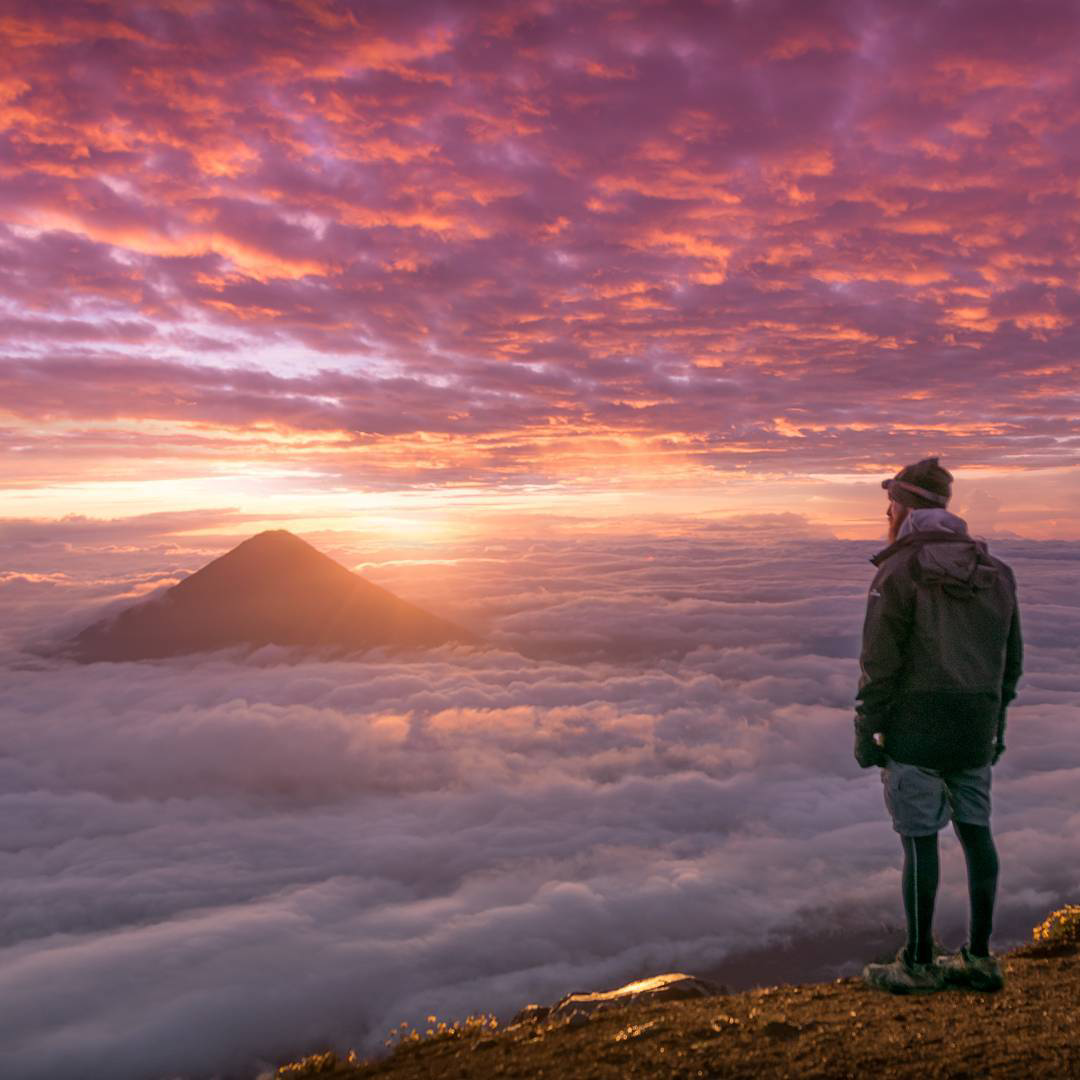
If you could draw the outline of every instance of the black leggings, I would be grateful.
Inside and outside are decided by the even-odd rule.
[[[903,896],[908,930],[907,953],[910,962],[930,963],[933,956],[932,923],[939,878],[938,833],[925,836],[902,836],[904,859],[902,879]],[[989,827],[955,822],[954,827],[963,847],[966,862],[970,903],[969,950],[974,956],[988,955],[998,874],[998,859]]]

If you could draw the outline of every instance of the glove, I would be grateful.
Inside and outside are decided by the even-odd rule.
[[[1004,753],[1006,748],[1004,739],[1005,735],[1007,707],[1002,705],[999,713],[997,726],[995,746],[991,764],[996,765]]]
[[[862,768],[869,768],[874,766],[883,767],[887,764],[886,754],[875,740],[872,733],[864,732],[855,732],[854,758]]]

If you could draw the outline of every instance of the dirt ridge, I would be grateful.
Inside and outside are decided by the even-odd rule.
[[[701,999],[634,1005],[551,1021],[546,1018],[494,1030],[482,1023],[398,1044],[385,1058],[370,1061],[343,1060],[326,1053],[277,1069],[279,1080],[318,1076],[342,1080],[488,1080],[492,1078],[591,1080],[630,1078],[852,1077],[870,1075],[894,1077],[1080,1077],[1080,1026],[1074,1022],[1080,995],[1080,957],[1077,945],[1045,943],[1022,947],[1002,956],[1007,986],[994,995],[954,988],[929,996],[897,997],[867,988],[858,977],[798,986],[779,985]]]

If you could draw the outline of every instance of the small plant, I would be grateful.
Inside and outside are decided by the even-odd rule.
[[[459,1039],[494,1032],[498,1026],[497,1018],[492,1014],[482,1014],[469,1015],[464,1021],[456,1019],[451,1022],[441,1021],[434,1015],[427,1016],[426,1020],[428,1025],[423,1034],[415,1028],[410,1028],[407,1022],[403,1021],[397,1028],[392,1029],[384,1043],[393,1052],[403,1047],[425,1042]]]
[[[275,1080],[300,1080],[304,1078],[330,1074],[343,1066],[357,1066],[360,1060],[355,1050],[349,1050],[345,1058],[339,1058],[337,1054],[331,1051],[310,1055],[298,1061],[279,1066],[274,1074]]]
[[[1071,944],[1080,945],[1080,905],[1071,904],[1054,912],[1038,926],[1034,928],[1033,935],[1035,943]]]

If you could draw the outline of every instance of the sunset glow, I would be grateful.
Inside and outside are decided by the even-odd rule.
[[[894,4],[363,4],[194,4],[10,4],[2,21],[3,200],[0,210],[5,358],[0,374],[1,517],[35,519],[223,509],[343,529],[365,507],[416,532],[472,529],[483,511],[616,517],[797,512],[845,537],[881,533],[880,477],[931,453],[954,470],[974,527],[1037,537],[1079,537],[1076,343],[1078,194],[1072,157],[1080,100],[1069,5],[951,5],[926,9],[917,20]]]

